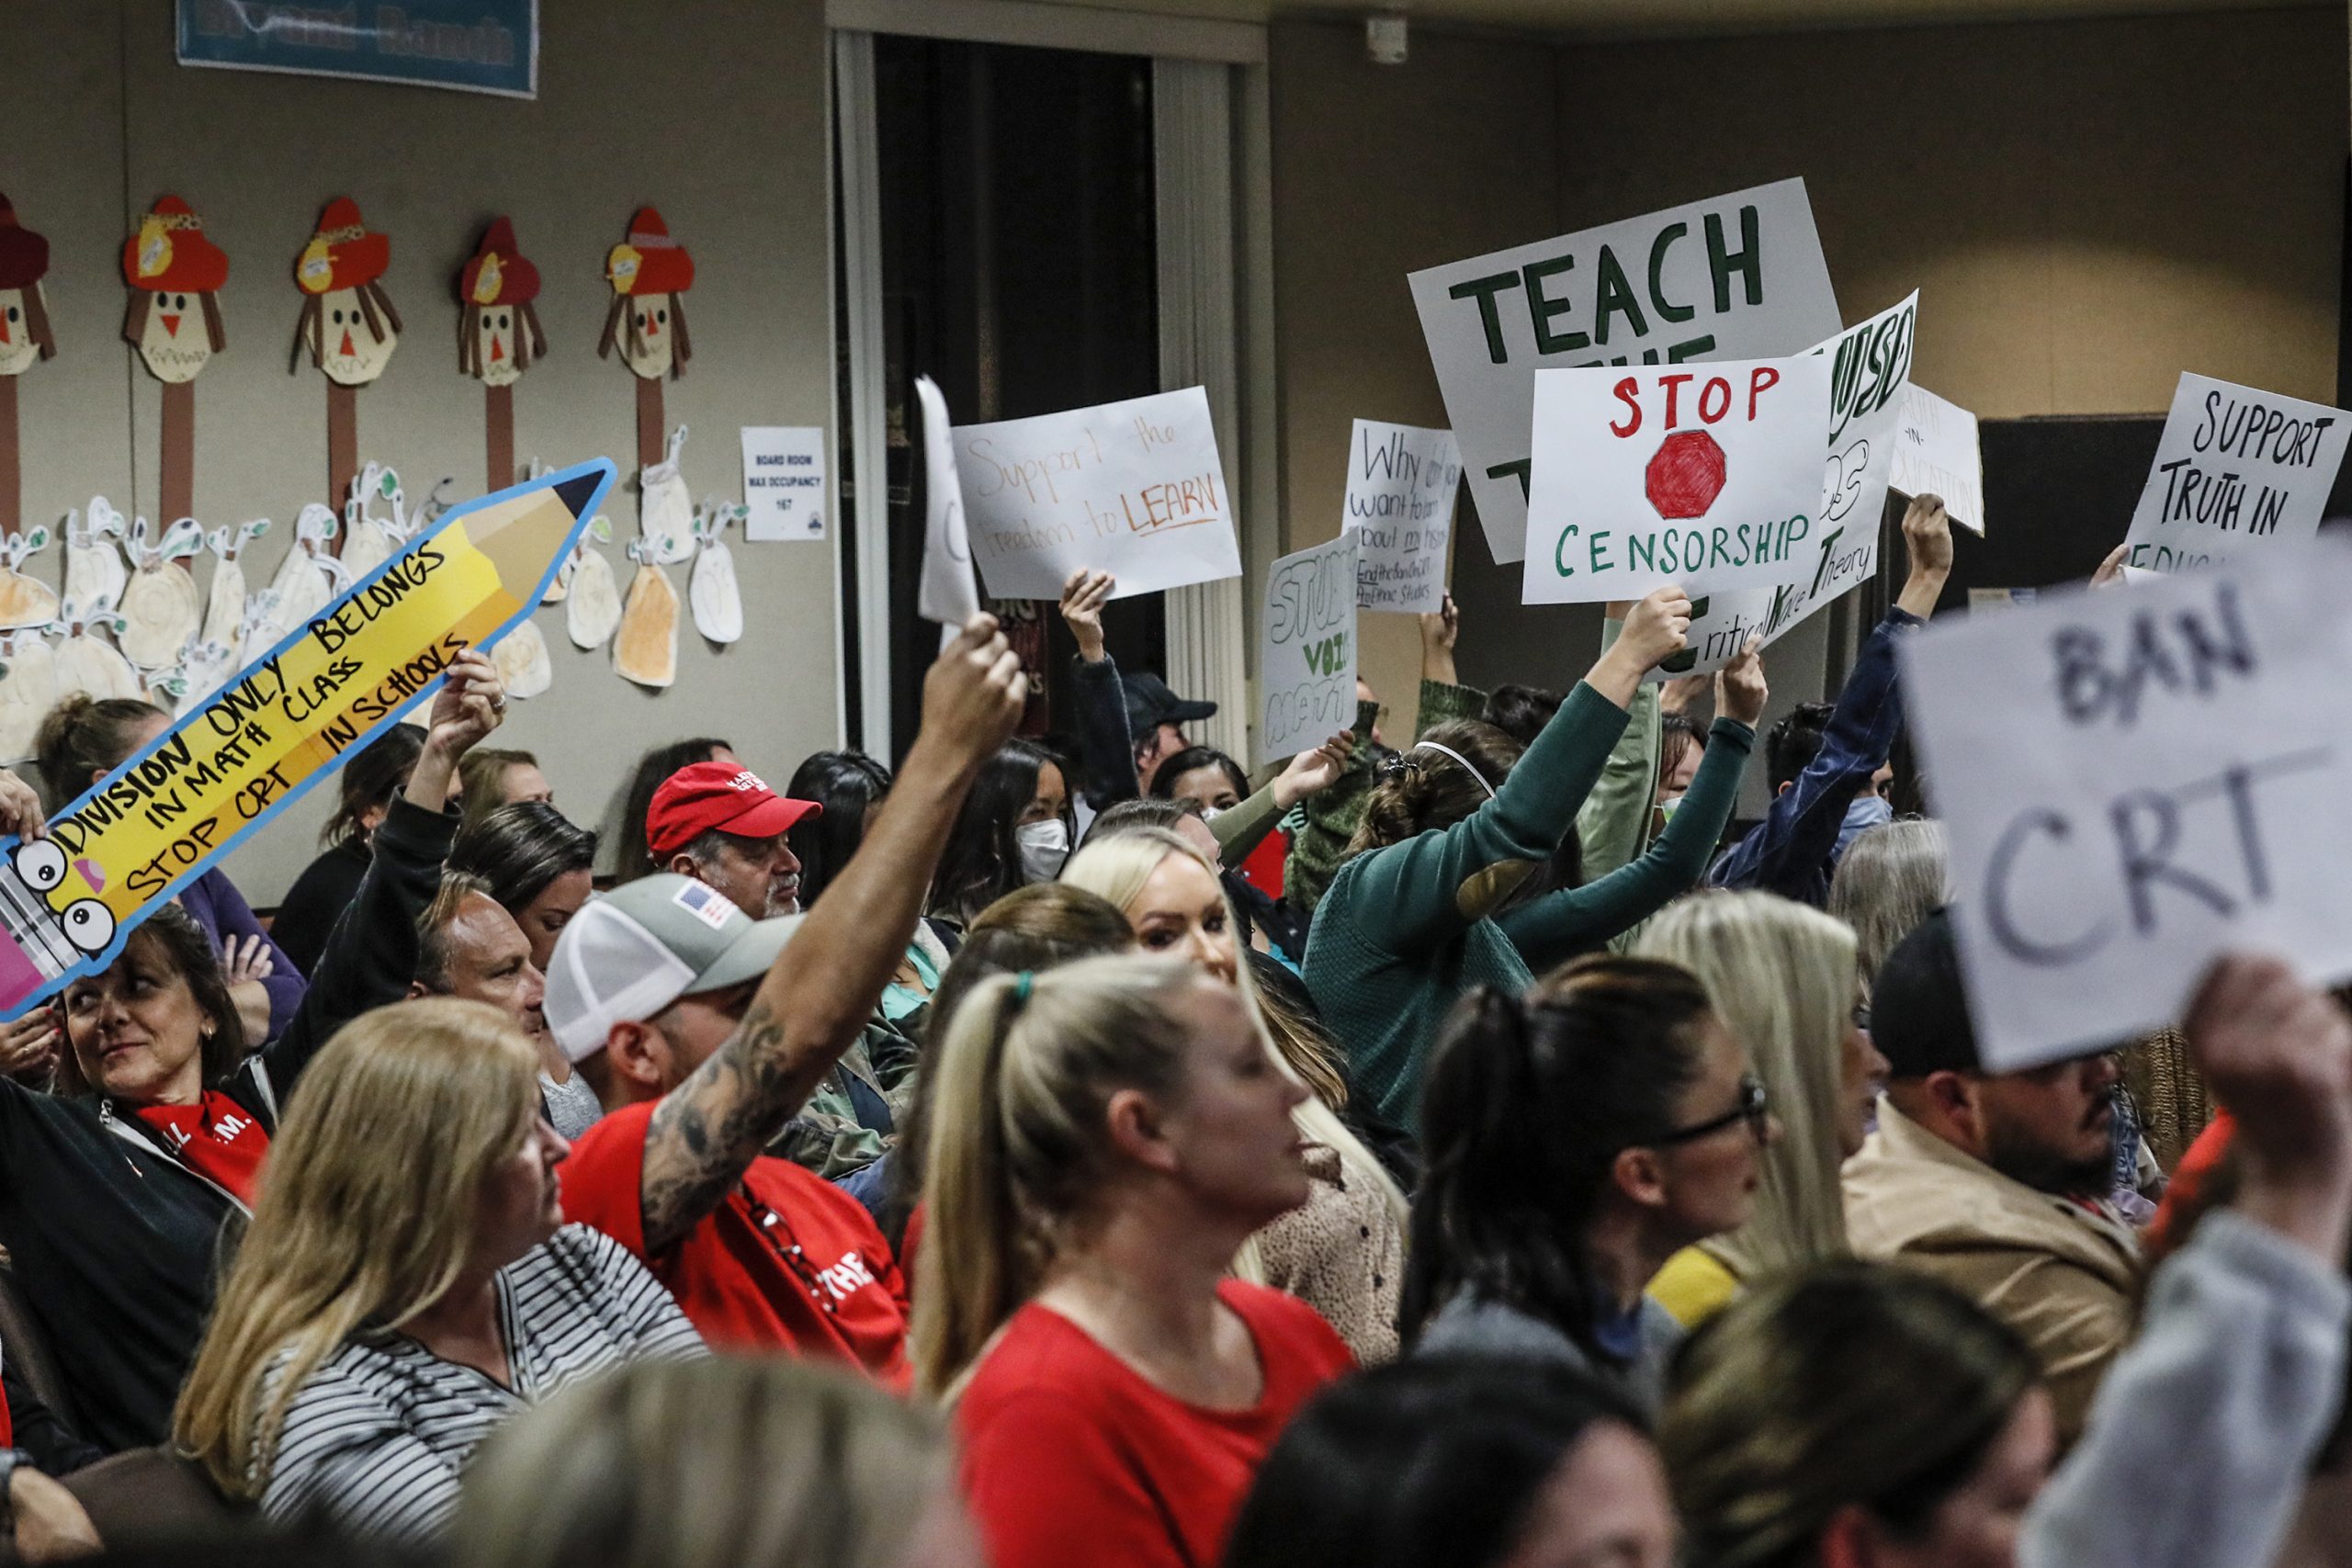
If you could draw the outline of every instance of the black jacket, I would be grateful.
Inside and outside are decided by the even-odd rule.
[[[244,1213],[235,1198],[176,1160],[132,1117],[99,1096],[60,1099],[0,1080],[0,1244],[7,1247],[17,1284],[71,1391],[73,1410],[62,1412],[83,1437],[108,1452],[165,1441],[176,1393],[195,1354],[215,1292],[229,1220]],[[338,1028],[360,1013],[404,998],[416,968],[418,919],[434,897],[457,819],[401,801],[376,832],[374,859],[356,896],[335,925],[298,1016],[279,1040],[248,1060],[219,1089],[273,1129],[305,1066]]]

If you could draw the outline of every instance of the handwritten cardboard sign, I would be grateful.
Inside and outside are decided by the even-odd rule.
[[[1894,490],[1908,498],[1930,493],[1943,500],[1951,522],[1984,535],[1982,461],[1977,416],[1915,383],[1905,388],[1897,424],[1892,480]]]
[[[1315,746],[1354,722],[1357,660],[1356,597],[1362,536],[1360,530],[1345,529],[1332,541],[1278,558],[1270,570],[1261,621],[1260,657],[1261,711],[1256,738],[1258,760],[1270,762]]]
[[[1241,575],[1232,500],[1223,474],[1205,393],[1197,387],[1067,412],[956,428],[953,439],[971,547],[989,593],[996,598],[1057,599],[1069,573],[1083,565],[1115,574],[1117,598]]]
[[[2352,418],[2346,412],[2185,372],[2178,382],[2154,462],[2127,533],[2128,564],[2163,573],[2189,570],[2271,549],[2314,535],[2352,434]]]
[[[1902,302],[1809,351],[1832,364],[1819,525],[1811,556],[1792,561],[1786,577],[1770,586],[1713,593],[1694,602],[1688,648],[1649,672],[1651,681],[1718,671],[1736,658],[1752,637],[1769,646],[1813,614],[1877,573],[1880,533],[1897,446],[1900,397],[1906,389],[1916,335],[1917,291]]]
[[[530,615],[616,477],[613,464],[602,459],[568,468],[452,510],[50,819],[48,839],[0,845],[0,1012],[13,1012],[107,966],[142,919],[423,700],[463,649],[490,646]]]
[[[922,420],[926,505],[923,563],[918,595],[918,613],[943,626],[943,646],[982,607],[973,564],[944,396],[929,377],[919,377],[915,384]]]
[[[1989,1066],[2007,1071],[2109,1045],[2174,1020],[2209,961],[2224,949],[2268,951],[2324,982],[2352,975],[2352,840],[2336,830],[2352,778],[2352,552],[2320,540],[2207,572],[2171,577],[2127,591],[2064,593],[1938,626],[1903,642],[1905,699],[1934,803],[1949,831],[1957,928],[1979,1048]]]
[[[1489,548],[1499,564],[1521,559],[1532,475],[1530,439],[1534,373],[1540,367],[1673,364],[1794,355],[1839,331],[1842,322],[1802,180],[1790,179],[1412,274],[1408,280]]]
[[[1343,525],[1363,535],[1357,596],[1359,609],[1426,615],[1440,610],[1444,592],[1453,508],[1462,471],[1458,450],[1450,432],[1358,419],[1352,424]]]
[[[1543,370],[1536,377],[1533,446],[1536,455],[1522,573],[1522,603],[1572,603],[1639,598],[1659,585],[1678,582],[1695,595],[1781,582],[1816,554],[1823,489],[1822,431],[1829,399],[1831,362],[1824,356],[1712,363],[1687,367]]]

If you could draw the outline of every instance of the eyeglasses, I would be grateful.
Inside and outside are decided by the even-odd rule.
[[[1758,1143],[1764,1142],[1770,1134],[1769,1097],[1763,1082],[1752,1073],[1740,1077],[1736,1107],[1725,1114],[1646,1140],[1650,1146],[1670,1146],[1698,1140],[1744,1122]]]
[[[823,1313],[837,1314],[839,1309],[824,1281],[806,1258],[805,1251],[782,1216],[758,1199],[746,1184],[740,1190],[761,1234],[770,1244],[780,1259]]]

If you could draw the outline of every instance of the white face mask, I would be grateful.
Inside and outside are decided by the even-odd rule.
[[[1200,811],[1201,819],[1204,822],[1212,821],[1221,815],[1228,808],[1212,806],[1202,807]]]
[[[1032,883],[1051,882],[1057,877],[1070,852],[1068,825],[1057,818],[1021,826],[1016,830],[1016,840],[1021,864],[1025,877]]]
[[[1680,794],[1660,798],[1656,805],[1661,817],[1670,818],[1684,799]]]

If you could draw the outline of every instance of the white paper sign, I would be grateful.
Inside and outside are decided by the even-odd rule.
[[[1241,575],[1230,495],[1223,476],[1205,394],[1197,387],[1069,412],[956,428],[953,437],[971,547],[992,597],[1057,600],[1069,573],[1083,565],[1116,575],[1116,598]]]
[[[743,492],[748,513],[744,536],[749,542],[821,540],[826,536],[826,432],[817,427],[741,427]]]
[[[1905,705],[1949,840],[1956,924],[1979,1051],[1990,1066],[2007,1071],[2107,1046],[2174,1020],[2211,957],[2229,948],[2273,953],[2319,982],[2352,975],[2352,837],[2335,830],[2352,784],[2352,554],[2326,540],[2122,592],[2059,593],[1983,618],[1971,614],[1903,641]]]
[[[982,608],[967,529],[948,414],[944,396],[930,377],[920,377],[915,383],[923,431],[926,506],[923,564],[918,596],[919,614],[943,626],[943,645]]]
[[[1811,558],[1795,560],[1787,577],[1771,587],[1737,590],[1694,600],[1687,649],[1649,671],[1651,681],[1716,671],[1735,659],[1752,637],[1769,646],[1811,615],[1871,578],[1878,570],[1880,533],[1896,446],[1901,396],[1905,390],[1916,339],[1917,291],[1905,300],[1811,350],[1831,360],[1831,387],[1819,526]]]
[[[2173,573],[2259,552],[2314,536],[2352,433],[2352,414],[2331,408],[2184,372],[2178,383],[2155,459],[2127,534],[2129,565]]]
[[[1915,384],[1905,388],[1896,434],[1893,489],[1909,498],[1930,493],[1942,499],[1951,522],[1984,535],[1982,460],[1976,415]]]
[[[1256,739],[1258,760],[1267,763],[1317,745],[1352,724],[1356,712],[1356,601],[1361,535],[1350,528],[1330,542],[1279,558],[1271,569],[1261,618],[1260,660],[1261,703]]]
[[[1796,359],[1713,363],[1690,367],[1542,370],[1536,376],[1533,487],[1528,509],[1521,602],[1532,604],[1630,600],[1673,581],[1695,595],[1780,582],[1816,554],[1823,486],[1822,434],[1828,407],[1830,360],[1809,355]]]
[[[1458,451],[1450,432],[1358,419],[1352,424],[1343,525],[1363,535],[1356,604],[1361,609],[1413,614],[1436,613],[1442,605],[1454,503],[1462,471]]]
[[[1489,547],[1498,564],[1517,561],[1525,547],[1533,376],[1537,368],[1754,358],[1794,355],[1839,332],[1842,322],[1801,178],[1791,179],[1412,274],[1408,280]]]

